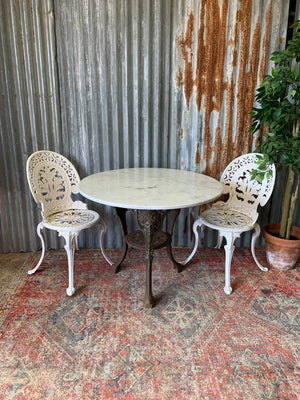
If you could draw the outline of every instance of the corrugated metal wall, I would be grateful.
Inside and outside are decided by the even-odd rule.
[[[25,174],[25,166],[28,155],[39,149],[49,149],[62,153],[72,161],[82,177],[95,172],[121,167],[165,167],[186,169],[205,173],[218,178],[225,165],[233,158],[253,148],[253,137],[249,134],[250,118],[248,114],[253,104],[255,89],[270,68],[269,57],[271,52],[285,45],[289,6],[287,0],[184,0],[0,0],[0,85],[1,89],[0,140],[0,252],[36,250],[41,246],[34,230],[40,216],[28,189]],[[191,245],[191,223],[199,210],[182,210],[175,227],[174,244],[187,246]],[[90,203],[90,207],[101,212],[110,226],[105,242],[107,247],[120,247],[120,232],[111,209]],[[86,247],[98,247],[99,234],[94,229],[81,234],[79,245]],[[260,222],[277,221],[278,203],[274,200],[264,211]],[[47,245],[55,249],[63,244],[54,234],[48,233]],[[205,238],[204,245],[213,245],[213,236],[210,232]],[[250,244],[247,234],[240,245]]]
[[[1,90],[0,121],[0,251],[4,252],[36,249],[40,247],[34,228],[39,218],[34,202],[31,197],[26,180],[25,166],[28,155],[35,149],[49,148],[62,151],[61,119],[57,65],[53,7],[52,1],[21,1],[0,0],[0,86]]]

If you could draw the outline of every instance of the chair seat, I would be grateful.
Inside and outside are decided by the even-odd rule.
[[[84,229],[89,227],[93,225],[99,218],[99,214],[93,211],[86,209],[70,209],[50,215],[44,222],[45,226],[51,229],[55,228],[58,230],[63,230],[68,231],[66,230],[74,231]]]
[[[200,218],[202,223],[214,229],[222,228],[224,230],[242,232],[252,229],[254,224],[251,218],[244,214],[240,212],[234,210],[228,209],[218,209],[214,207],[201,213]]]

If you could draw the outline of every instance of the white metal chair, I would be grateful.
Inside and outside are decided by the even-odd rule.
[[[100,236],[101,249],[102,247],[102,238],[107,228],[98,213],[87,209],[87,205],[80,201],[73,201],[71,197],[72,193],[78,193],[79,176],[75,168],[68,159],[61,155],[51,151],[44,150],[35,152],[28,158],[26,167],[27,177],[31,192],[37,204],[41,204],[42,221],[37,225],[37,234],[41,240],[42,248],[42,253],[39,262],[32,270],[28,271],[29,274],[34,274],[41,264],[45,254],[45,241],[42,233],[42,229],[46,228],[57,231],[59,236],[63,236],[65,240],[65,249],[67,253],[69,282],[66,292],[70,296],[75,292],[74,283],[74,257],[75,249],[78,249],[77,238],[81,230],[88,228],[100,222],[102,228]]]
[[[230,285],[230,271],[232,256],[235,248],[234,243],[236,238],[240,237],[241,233],[254,229],[251,242],[251,251],[255,262],[262,271],[266,271],[269,269],[262,266],[258,261],[255,254],[255,242],[260,233],[260,226],[256,223],[258,216],[257,208],[266,204],[272,193],[275,181],[275,177],[276,173],[274,164],[271,164],[267,167],[272,170],[272,177],[265,177],[261,184],[256,179],[252,180],[250,176],[251,171],[257,169],[258,153],[249,153],[236,158],[227,166],[222,175],[220,180],[224,187],[223,194],[229,194],[229,199],[225,202],[217,202],[209,209],[200,214],[199,218],[193,223],[193,229],[195,236],[195,242],[193,250],[189,257],[181,263],[184,265],[191,260],[197,250],[199,238],[197,228],[203,225],[213,229],[218,230],[218,242],[216,247],[220,248],[224,236],[226,240],[225,251],[225,285],[224,290],[227,295],[233,291]]]

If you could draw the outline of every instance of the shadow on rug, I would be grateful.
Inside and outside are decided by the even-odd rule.
[[[130,250],[120,273],[114,275],[98,250],[79,250],[75,256],[75,275],[76,291],[72,298],[66,295],[67,279],[67,259],[64,251],[48,251],[40,270],[30,277],[26,272],[35,265],[40,253],[31,253],[0,297],[0,399],[11,400],[59,399],[178,400],[210,399],[215,400],[300,399],[300,286],[299,267],[287,272],[274,271],[262,272],[255,265],[250,250],[237,248],[232,261],[232,294],[228,297],[224,292],[224,251],[215,249],[201,249],[185,271],[179,274],[174,270],[164,250],[156,251],[153,266],[153,292],[161,299],[154,309],[143,309],[142,302],[145,286],[145,266],[142,252]],[[175,249],[176,259],[184,259],[188,249]],[[264,249],[256,249],[259,259],[265,262]],[[113,258],[119,250],[110,250],[109,254]]]

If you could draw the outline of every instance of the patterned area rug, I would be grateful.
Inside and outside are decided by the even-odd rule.
[[[61,399],[180,400],[206,399],[217,400],[300,399],[300,284],[299,265],[289,272],[269,271],[264,273],[257,268],[252,259],[250,250],[236,248],[232,264],[232,279],[233,293],[228,297],[224,292],[224,251],[215,249],[201,249],[185,271],[179,274],[173,270],[164,248],[155,253],[153,272],[153,291],[160,301],[154,309],[144,309],[142,305],[145,277],[143,253],[130,250],[120,273],[114,276],[98,250],[81,250],[75,254],[75,272],[76,292],[70,299],[66,294],[67,280],[67,262],[65,251],[49,251],[39,271],[30,277],[26,272],[36,264],[39,254],[31,253],[20,270],[13,277],[0,298],[0,399],[7,400]],[[176,259],[183,259],[187,254],[187,249],[175,249]],[[258,258],[265,262],[264,249],[258,249]],[[118,250],[111,250],[110,257],[116,256]]]

